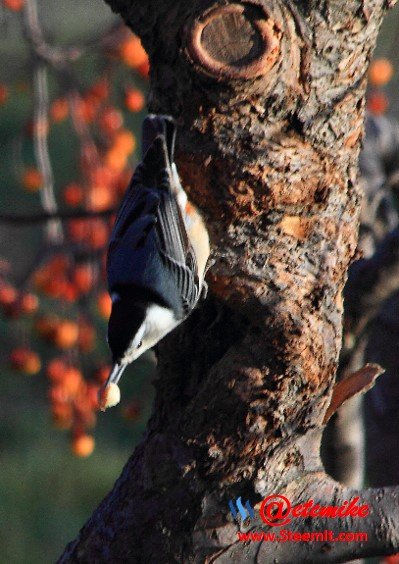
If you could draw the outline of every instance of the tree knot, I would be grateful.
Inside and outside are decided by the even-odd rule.
[[[281,30],[273,20],[258,6],[247,3],[240,4],[234,3],[223,6],[213,7],[192,20],[187,29],[187,48],[190,58],[209,74],[219,79],[249,79],[264,75],[271,69],[279,57],[280,49]]]

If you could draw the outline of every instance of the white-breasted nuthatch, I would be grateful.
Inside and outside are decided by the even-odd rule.
[[[113,368],[106,384],[117,384],[125,368],[147,350],[151,348],[185,319],[195,307],[206,285],[204,281],[206,266],[210,251],[208,234],[201,217],[194,206],[188,203],[186,195],[181,185],[173,159],[176,131],[175,121],[170,116],[150,115],[143,122],[143,159],[135,172],[119,209],[109,245],[107,264],[108,287],[112,300],[112,309],[108,327],[108,341],[113,357]]]

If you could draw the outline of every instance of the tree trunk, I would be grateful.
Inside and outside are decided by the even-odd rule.
[[[284,494],[294,504],[313,499],[324,505],[336,505],[356,494],[325,476],[319,457],[320,439],[334,384],[342,330],[342,288],[356,248],[359,205],[357,163],[362,126],[367,67],[387,1],[379,0],[253,0],[249,3],[190,0],[106,0],[142,38],[151,60],[150,111],[175,115],[180,125],[177,150],[177,165],[190,198],[202,211],[211,237],[215,262],[208,276],[210,290],[208,298],[159,348],[157,395],[145,437],[132,456],[117,483],[61,558],[61,562],[157,562],[336,562],[359,556],[393,552],[399,548],[399,521],[393,522],[399,495],[395,489],[360,491],[361,502],[370,504],[371,516],[354,525],[353,519],[317,519],[317,529],[368,531],[369,543],[240,543],[237,538],[237,525],[229,511],[228,501],[240,496],[256,507],[267,494]],[[287,526],[293,531],[313,529],[301,519]],[[259,517],[251,520],[250,529],[268,530]]]

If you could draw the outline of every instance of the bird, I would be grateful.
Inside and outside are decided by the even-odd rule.
[[[205,277],[210,250],[209,236],[203,220],[197,209],[189,202],[180,181],[174,158],[176,131],[176,122],[170,116],[150,114],[144,119],[142,131],[142,161],[136,169],[120,206],[110,238],[107,259],[107,272],[108,288],[112,301],[107,340],[112,354],[113,366],[105,386],[117,385],[126,367],[163,338],[187,318],[197,305],[201,297],[206,295],[207,287]]]

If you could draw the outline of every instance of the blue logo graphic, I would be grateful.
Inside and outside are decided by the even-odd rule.
[[[229,501],[229,507],[234,519],[237,519],[238,515],[238,512],[241,516],[242,520],[244,520],[248,517],[253,518],[255,517],[254,511],[250,504],[248,499],[245,504],[245,509],[241,500],[241,496],[236,499],[235,506],[233,501]]]

